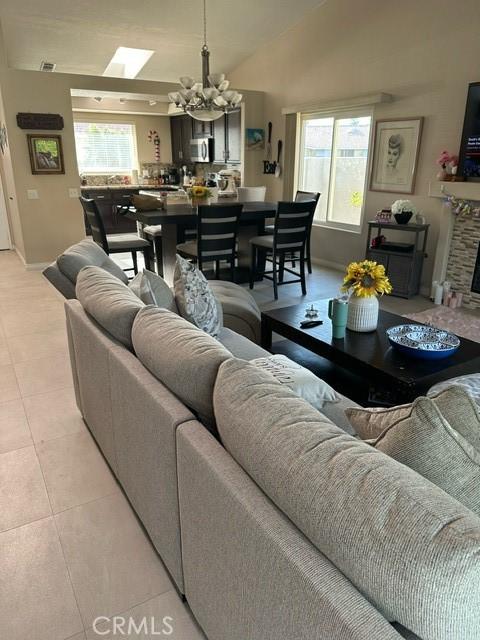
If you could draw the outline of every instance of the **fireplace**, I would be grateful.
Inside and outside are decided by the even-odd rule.
[[[475,293],[480,293],[480,242],[479,242],[476,261],[471,286],[471,291]]]

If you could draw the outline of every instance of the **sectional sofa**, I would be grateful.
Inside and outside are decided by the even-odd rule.
[[[65,302],[69,346],[77,403],[86,422],[171,575],[209,640],[392,640],[404,637],[426,640],[472,640],[480,638],[480,519],[419,475],[353,437],[327,417],[331,406],[318,411],[248,361],[265,353],[257,344],[227,328],[213,339],[170,310],[142,304],[119,278],[98,267],[85,267],[76,274],[76,298]]]

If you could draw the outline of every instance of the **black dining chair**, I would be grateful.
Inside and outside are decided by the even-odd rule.
[[[316,201],[312,199],[307,201],[290,202],[283,201],[278,203],[273,234],[257,236],[250,239],[251,251],[250,289],[253,289],[255,277],[261,275],[273,281],[274,295],[276,301],[278,297],[278,286],[284,284],[301,283],[302,295],[306,295],[305,260],[305,250],[316,206]],[[285,267],[285,259],[293,254],[298,255],[300,272]],[[262,258],[266,258],[272,265],[272,271],[259,270],[259,261],[260,253]],[[298,279],[291,280],[284,282],[283,277],[285,271],[299,277]]]
[[[141,251],[144,256],[146,269],[151,269],[152,249],[151,243],[147,240],[133,233],[127,234],[106,234],[102,218],[97,205],[94,199],[88,199],[81,196],[80,201],[92,234],[92,239],[96,243],[108,254],[131,252],[133,264],[133,269],[124,269],[124,271],[133,271],[137,275],[138,269],[137,252]]]
[[[196,240],[182,243],[177,246],[177,252],[183,257],[191,260],[197,264],[201,271],[205,264],[214,262],[215,266],[215,278],[220,279],[220,262],[225,261],[230,265],[230,279],[234,282],[237,235],[239,220],[243,206],[242,204],[214,204],[198,206],[197,223],[197,236]]]
[[[297,190],[295,198],[295,202],[300,202],[304,201],[315,200],[316,204],[317,204],[322,193],[318,192],[312,192]],[[311,233],[313,222],[313,216],[308,233],[306,248],[307,269],[309,274],[312,274],[311,249]],[[265,227],[265,233],[269,234],[273,234],[274,230],[274,225],[269,225]],[[292,268],[295,268],[295,256],[293,253],[285,259],[290,259],[292,263]]]

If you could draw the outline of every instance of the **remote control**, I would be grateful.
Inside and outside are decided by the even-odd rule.
[[[300,327],[304,329],[308,328],[312,328],[323,324],[323,320],[305,320],[300,323]]]

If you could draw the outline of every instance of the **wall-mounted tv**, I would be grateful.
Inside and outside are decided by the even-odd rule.
[[[459,159],[459,174],[469,180],[480,181],[480,81],[469,85],[464,123],[462,135]]]

